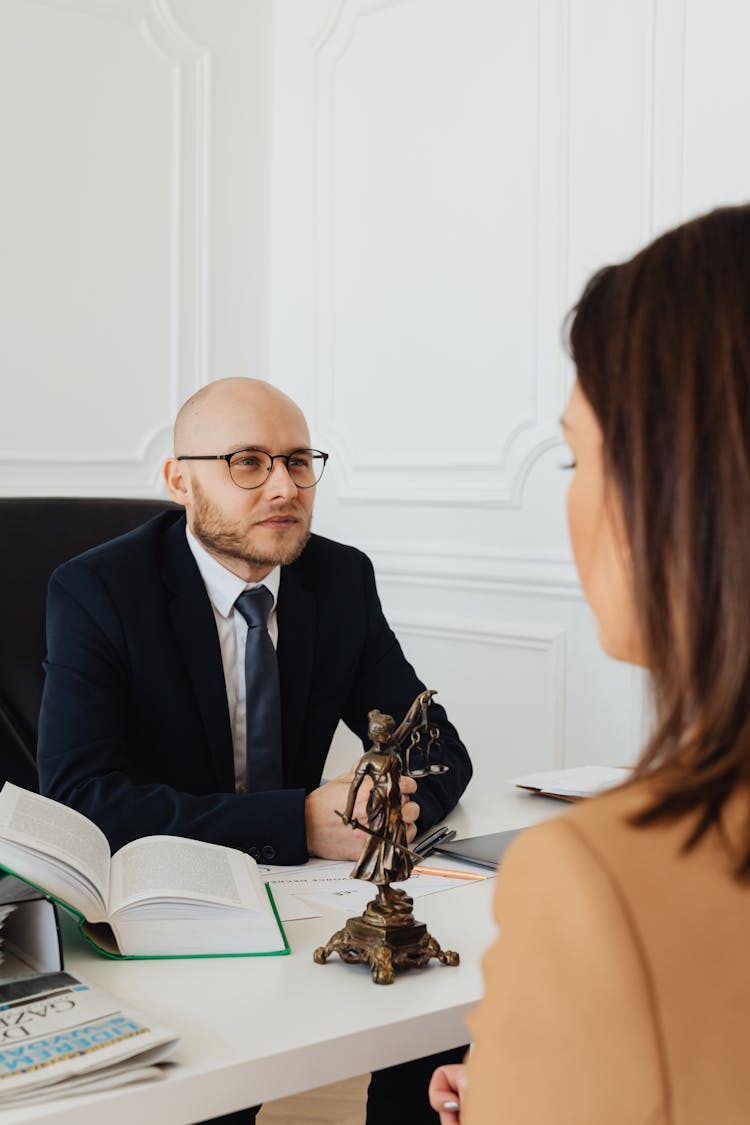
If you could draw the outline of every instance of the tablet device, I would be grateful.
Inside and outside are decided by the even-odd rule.
[[[525,829],[519,828],[491,834],[461,839],[454,839],[443,844],[434,845],[434,852],[457,860],[468,861],[477,865],[494,869],[507,848],[516,836]]]

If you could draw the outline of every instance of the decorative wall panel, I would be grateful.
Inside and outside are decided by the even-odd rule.
[[[210,78],[209,55],[179,27],[166,0],[110,0],[98,2],[6,0],[0,42],[0,133],[4,139],[0,365],[15,389],[0,415],[0,489],[5,492],[132,493],[153,491],[159,464],[169,447],[170,424],[179,401],[206,380],[207,319]]]
[[[529,468],[546,449],[558,444],[555,409],[562,400],[559,359],[549,368],[539,342],[541,321],[556,315],[564,239],[546,236],[557,227],[561,183],[565,177],[565,103],[548,71],[563,72],[564,24],[554,6],[524,2],[498,5],[491,0],[407,0],[391,3],[352,2],[340,5],[315,47],[315,134],[317,386],[319,423],[340,464],[339,500],[395,504],[518,507]]]

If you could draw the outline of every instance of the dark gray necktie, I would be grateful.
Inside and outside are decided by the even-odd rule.
[[[245,654],[246,711],[246,751],[247,787],[250,792],[282,788],[282,753],[280,696],[277,656],[266,625],[273,603],[273,596],[267,588],[261,585],[240,595],[234,605],[248,624]]]

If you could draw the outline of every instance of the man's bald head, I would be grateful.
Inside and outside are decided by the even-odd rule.
[[[299,438],[294,444],[304,448],[310,445],[309,433],[303,413],[292,399],[270,383],[252,378],[226,378],[207,384],[188,399],[178,412],[174,427],[174,452],[176,457],[194,454],[230,452],[243,446],[266,447],[268,436],[276,430],[292,430]],[[284,451],[274,449],[267,452]]]
[[[286,458],[310,447],[310,434],[302,411],[288,396],[267,382],[246,378],[229,378],[210,383],[191,397],[180,410],[174,426],[174,454],[164,465],[164,479],[171,499],[185,508],[189,530],[222,565],[247,581],[259,581],[276,565],[288,565],[300,555],[310,534],[315,488],[299,486]],[[251,488],[236,485],[225,455],[244,452],[263,451],[273,458],[265,482]]]

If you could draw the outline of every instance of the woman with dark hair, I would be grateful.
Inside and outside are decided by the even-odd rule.
[[[501,935],[485,959],[486,996],[470,1020],[475,1042],[467,1067],[444,1067],[432,1078],[431,1101],[445,1125],[460,1118],[445,1105],[460,1103],[462,1125],[745,1125],[750,1119],[750,206],[720,209],[669,231],[625,264],[605,268],[589,282],[573,315],[569,338],[578,376],[563,418],[563,434],[573,453],[567,513],[573,550],[585,594],[597,618],[601,645],[611,656],[649,669],[655,712],[655,727],[630,783],[525,833],[504,859],[494,904]]]

